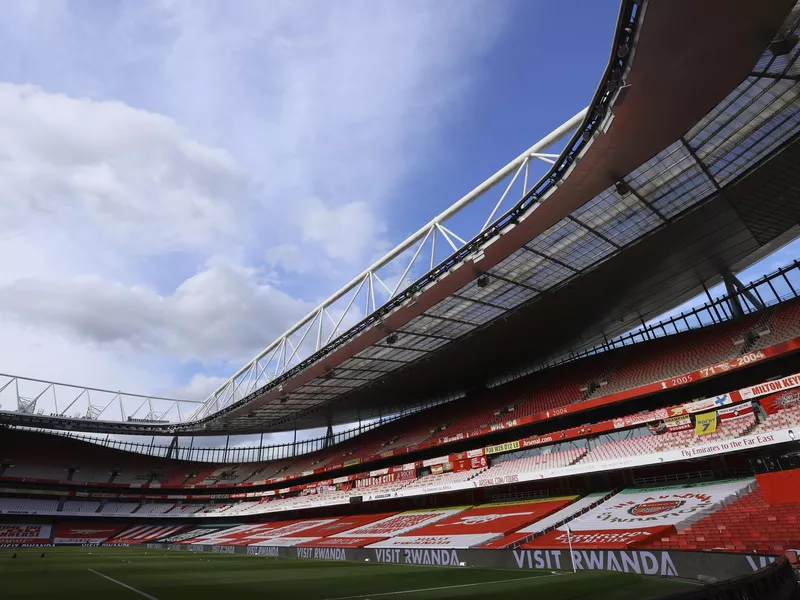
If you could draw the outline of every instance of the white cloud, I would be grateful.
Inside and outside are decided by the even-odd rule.
[[[237,203],[242,206],[245,178],[229,152],[199,144],[169,118],[128,106],[122,103],[71,98],[32,87],[0,83],[0,188],[3,200],[0,204],[0,228],[30,229],[40,218],[88,231],[97,228],[107,242],[125,242],[143,252],[206,245],[220,236],[229,237],[235,233]]]
[[[364,202],[351,202],[336,208],[328,208],[321,202],[315,201],[310,204],[302,223],[303,236],[305,240],[319,243],[331,258],[353,263],[358,259],[367,258],[369,250],[381,247],[381,240],[386,232],[386,225],[379,221]]]
[[[426,207],[427,198],[399,198],[405,178],[437,157],[445,125],[458,113],[466,90],[479,70],[475,61],[491,46],[505,18],[492,2],[376,3],[362,0],[228,3],[199,0],[144,0],[89,8],[79,3],[0,3],[0,35],[7,44],[0,56],[0,321],[3,370],[130,391],[200,397],[309,310],[313,301],[327,295],[407,232],[389,229],[391,210]]]
[[[252,271],[217,261],[185,281],[170,295],[164,296],[145,286],[128,287],[121,284],[88,277],[56,281],[22,279],[0,285],[0,314],[12,317],[24,324],[35,323],[38,328],[60,331],[82,343],[91,343],[113,351],[125,352],[134,351],[172,356],[182,361],[193,360],[208,364],[246,359],[266,345],[264,341],[274,339],[311,308],[309,304],[294,299],[266,283],[260,283]]]

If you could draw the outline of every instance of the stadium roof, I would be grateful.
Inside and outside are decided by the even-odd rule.
[[[319,426],[372,417],[431,395],[456,395],[500,372],[566,348],[589,344],[618,334],[685,301],[726,270],[738,271],[797,235],[799,145],[794,142],[800,117],[800,47],[767,47],[796,29],[799,12],[790,0],[740,4],[721,0],[650,0],[644,3],[623,1],[608,67],[589,108],[527,151],[338,292],[223,385],[181,425],[159,428],[168,431],[238,433]],[[499,184],[503,192],[479,233],[467,241],[444,222]],[[529,166],[536,160],[553,164],[536,185],[528,186]],[[394,271],[393,286],[383,268],[396,259],[405,259],[405,271]],[[344,331],[349,313],[367,299],[360,320]],[[509,208],[503,206],[515,184],[522,186],[521,200]],[[574,130],[560,155],[542,152]],[[452,254],[439,262],[436,241],[451,248]],[[40,417],[39,425],[64,427],[65,420]],[[430,257],[430,266],[403,290],[408,279]],[[128,430],[157,431],[159,426],[127,425]],[[104,430],[99,421],[83,428]]]

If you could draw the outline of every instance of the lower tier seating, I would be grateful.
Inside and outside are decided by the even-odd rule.
[[[766,501],[761,490],[757,488],[752,491],[730,503],[692,526],[662,538],[648,545],[653,548],[691,550],[728,550],[735,551],[783,553],[788,550],[800,550],[800,502],[770,505]]]

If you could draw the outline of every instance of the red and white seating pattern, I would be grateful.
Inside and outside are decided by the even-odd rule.
[[[372,523],[368,524],[319,540],[312,544],[305,543],[300,545],[339,547],[363,547],[395,537],[443,520],[467,509],[469,507],[453,507],[444,509],[434,509],[404,512],[390,516]]]
[[[402,482],[392,489],[398,489],[402,488],[407,491],[423,488],[436,487],[444,487],[468,481],[485,471],[485,469],[473,469],[471,470],[433,474],[413,480],[410,482]],[[381,486],[379,491],[384,493],[384,488],[390,486]]]
[[[701,550],[724,550],[744,552],[761,552],[782,553],[788,550],[800,550],[800,502],[768,505],[760,488],[756,488],[749,493],[733,501],[704,519],[687,528],[648,544],[647,546],[662,549]]]
[[[163,537],[180,532],[186,528],[184,525],[176,526],[159,526],[142,525],[131,527],[106,542],[108,545],[117,545],[140,544],[151,542]]]
[[[793,302],[780,307],[777,313],[773,316],[768,325],[770,333],[759,337],[749,350],[751,351],[760,350],[785,340],[800,337],[800,303]]]
[[[689,526],[711,514],[727,503],[752,489],[755,484],[754,478],[715,483],[638,489],[626,489],[563,526],[523,544],[523,548],[549,548],[573,546],[579,548],[622,548],[632,545],[640,545]]]
[[[794,405],[767,416],[764,422],[757,425],[752,433],[760,433],[773,430],[788,429],[786,428],[800,427],[800,405]]]
[[[481,546],[494,539],[556,511],[573,502],[576,496],[514,502],[489,504],[474,507],[408,533],[371,544],[369,548],[469,548]]]
[[[545,531],[563,522],[571,520],[602,500],[609,493],[605,492],[600,492],[587,495],[577,501],[571,502],[562,508],[530,524],[482,546],[488,549],[499,549],[506,548],[515,543]]]
[[[532,456],[516,459],[498,461],[480,475],[481,479],[502,478],[520,474],[565,467],[574,464],[586,455],[586,448],[571,448],[566,450],[551,452],[545,452]]]

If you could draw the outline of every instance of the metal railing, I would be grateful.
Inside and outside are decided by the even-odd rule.
[[[175,444],[158,444],[153,436],[150,443],[120,439],[107,435],[103,437],[89,435],[70,431],[50,430],[45,431],[27,427],[15,427],[15,429],[45,433],[90,443],[100,446],[159,458],[198,462],[229,464],[265,462],[297,457],[333,447],[362,434],[424,409],[417,408],[383,418],[376,421],[361,424],[357,427],[326,436],[280,444],[263,444],[242,446],[230,445],[231,441],[228,437],[224,447],[209,447],[195,446],[195,437],[174,438]],[[181,438],[186,442],[182,447],[179,443]]]

